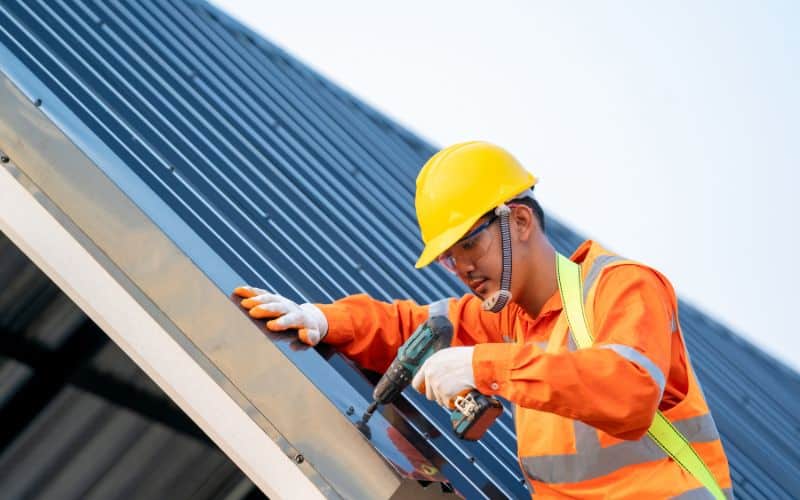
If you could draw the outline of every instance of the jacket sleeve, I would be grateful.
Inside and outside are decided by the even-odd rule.
[[[324,313],[328,322],[328,332],[322,342],[335,346],[339,351],[362,367],[382,373],[388,368],[400,347],[423,321],[428,320],[429,306],[417,304],[410,300],[397,300],[391,303],[379,301],[365,294],[359,294],[346,297],[331,304],[316,304]],[[471,295],[466,295],[460,298],[447,299],[447,311],[454,328],[453,345],[470,345],[481,342],[502,342],[500,330],[501,320],[500,315],[483,311],[479,299]]]
[[[610,269],[601,277],[595,294],[593,335],[596,340],[592,347],[571,352],[546,353],[534,344],[487,344],[477,346],[472,360],[477,388],[487,394],[497,394],[524,407],[553,413],[580,420],[620,439],[637,439],[645,434],[651,423],[662,396],[670,366],[673,317],[671,292],[652,270],[633,265],[625,265]]]

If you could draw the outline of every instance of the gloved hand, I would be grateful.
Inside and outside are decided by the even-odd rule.
[[[472,362],[474,346],[461,346],[442,349],[435,353],[425,361],[416,374],[412,381],[412,385],[420,392],[424,391],[428,399],[434,400],[443,407],[453,409],[453,401],[457,396],[465,393],[475,388],[474,376]]]
[[[246,297],[241,302],[242,306],[249,310],[249,315],[254,318],[261,319],[272,319],[265,324],[269,330],[278,332],[290,329],[297,329],[299,340],[311,346],[318,344],[327,333],[328,325],[325,315],[319,308],[310,303],[298,304],[282,296],[270,293],[265,290],[247,286],[240,286],[233,291],[238,297]]]

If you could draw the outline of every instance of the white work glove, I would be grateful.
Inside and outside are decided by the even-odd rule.
[[[464,394],[475,387],[474,376],[472,362],[474,346],[448,347],[435,353],[425,361],[416,374],[412,381],[412,385],[420,392],[424,391],[427,398],[435,401],[442,406],[449,409],[454,409],[453,402],[456,397]]]
[[[297,328],[299,340],[311,346],[318,344],[327,333],[328,325],[325,315],[319,308],[310,303],[298,304],[282,296],[270,293],[265,290],[247,286],[236,287],[234,292],[237,296],[246,297],[241,302],[242,306],[248,310],[251,317],[259,319],[271,319],[265,324],[269,330],[278,332]]]

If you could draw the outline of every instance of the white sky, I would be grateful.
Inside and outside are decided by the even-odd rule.
[[[800,369],[800,333],[790,318],[800,296],[796,289],[800,276],[795,260],[800,199],[796,191],[800,142],[800,2],[691,1],[649,2],[420,1],[388,2],[340,0],[336,2],[212,0],[218,6],[382,112],[438,146],[473,139],[487,139],[507,148],[542,179],[537,191],[546,211],[621,254],[650,264],[667,274],[681,295],[789,365]]]

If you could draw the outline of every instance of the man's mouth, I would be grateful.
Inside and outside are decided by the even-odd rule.
[[[479,279],[470,281],[469,286],[475,293],[482,294],[485,292],[486,285],[488,281],[487,279]]]

